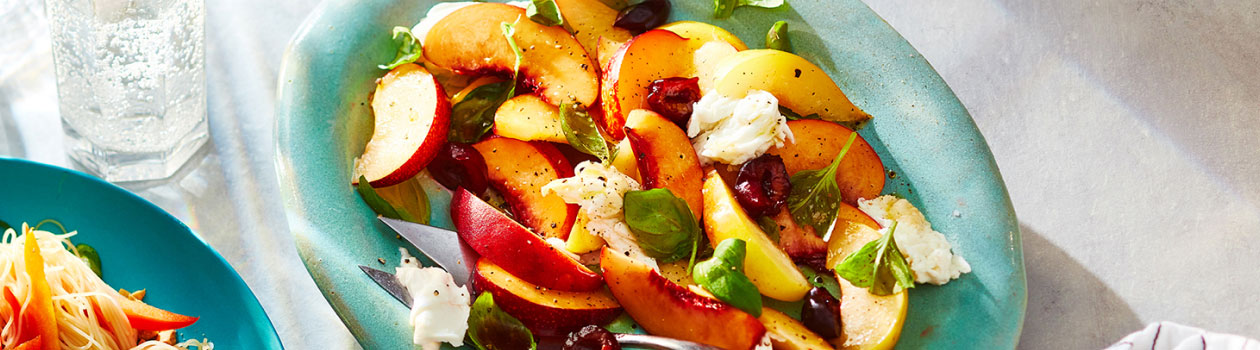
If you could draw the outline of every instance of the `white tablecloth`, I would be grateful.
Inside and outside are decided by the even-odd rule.
[[[1260,270],[1253,261],[1260,249],[1260,51],[1260,2],[1242,0],[1207,3],[1156,1],[870,0],[870,5],[924,54],[968,107],[989,142],[1009,188],[1022,225],[1030,298],[1021,349],[1084,349],[1105,347],[1150,321],[1169,320],[1221,332],[1260,337]],[[131,188],[185,220],[233,264],[260,299],[288,349],[337,349],[357,346],[325,302],[298,259],[286,226],[273,164],[273,108],[279,63],[288,39],[317,2],[306,0],[207,0],[207,78],[212,143],[206,156],[172,184]],[[0,153],[66,166],[47,51],[0,85]]]

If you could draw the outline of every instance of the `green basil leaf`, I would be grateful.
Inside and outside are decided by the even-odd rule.
[[[675,195],[667,189],[659,188],[641,191],[629,191],[623,197],[625,221],[646,255],[657,259],[663,263],[677,261],[690,255],[694,258],[701,233],[698,223],[685,201]]]
[[[492,128],[495,114],[500,105],[510,98],[515,88],[515,81],[504,81],[480,86],[472,90],[459,102],[452,107],[448,137],[449,141],[469,144],[477,142]]]
[[[730,16],[736,7],[749,6],[767,8],[776,8],[784,4],[786,0],[715,0],[714,11],[714,17],[719,18],[725,18]]]
[[[382,65],[378,65],[378,68],[388,70],[393,69],[401,65],[415,62],[421,57],[423,52],[420,41],[411,33],[409,28],[400,26],[394,28],[392,32],[392,37],[395,41],[399,42],[395,57],[390,63]]]
[[[623,312],[616,318],[608,324],[603,327],[611,333],[634,334],[638,333],[639,326],[628,314]]]
[[[774,23],[766,35],[766,44],[767,48],[777,50],[788,52],[793,52],[788,29],[788,22],[780,20]]]
[[[790,177],[792,187],[787,200],[789,211],[796,222],[813,227],[817,236],[824,236],[836,218],[842,198],[836,178],[836,173],[840,162],[847,153],[856,139],[857,133],[852,133],[845,145],[828,167],[821,169],[801,171]]]
[[[379,215],[390,218],[408,221],[415,222],[415,218],[405,211],[394,207],[380,196],[368,182],[366,177],[361,175],[357,185],[357,189],[360,195],[372,210]]]
[[[584,106],[575,102],[562,104],[559,109],[562,130],[568,143],[578,151],[598,157],[600,161],[606,164],[611,161],[613,152]]]
[[[836,266],[835,270],[837,275],[847,280],[855,286],[865,288],[875,295],[890,295],[914,287],[913,275],[904,257],[896,246],[894,235],[897,225],[895,220],[885,234],[879,239],[869,242],[857,251],[850,254]]]
[[[812,268],[804,265],[798,265],[798,268],[802,273],[810,284],[816,287],[825,289],[831,295],[838,300],[841,300],[841,292],[839,283],[835,278],[829,274],[824,273],[820,274]]]
[[[497,307],[491,293],[483,292],[473,304],[469,314],[467,334],[472,341],[474,347],[481,350],[514,350],[537,349],[537,344],[532,333],[519,320]]]
[[[564,20],[558,7],[554,0],[532,0],[527,7],[527,16],[534,22],[547,26],[559,26],[564,24]]]
[[[713,257],[697,264],[693,270],[693,280],[712,294],[717,298],[756,317],[760,316],[762,309],[762,301],[761,296],[757,288],[743,272],[744,261],[746,253],[746,243],[741,239],[729,238],[720,242],[715,249]]]
[[[99,277],[103,277],[102,270],[102,265],[99,254],[92,246],[80,243],[75,246],[75,251],[77,252],[77,256],[87,264],[92,271]]]
[[[6,222],[2,220],[0,220],[0,233],[2,233],[7,230],[12,228],[12,226]]]

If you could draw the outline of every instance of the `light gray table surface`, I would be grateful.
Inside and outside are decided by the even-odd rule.
[[[1260,245],[1260,1],[1069,0],[1022,1],[1010,0],[868,0],[869,4],[929,60],[968,107],[997,159],[1020,218],[1028,277],[1028,309],[1020,349],[1086,349],[1103,347],[1148,322],[1166,320],[1260,338],[1260,270],[1255,262]],[[181,218],[224,255],[257,294],[288,349],[336,349],[357,347],[302,267],[287,229],[274,170],[274,109],[277,75],[286,42],[317,2],[306,0],[207,0],[207,76],[211,143],[204,155],[172,181],[128,187]],[[43,49],[24,62],[0,62],[24,67],[0,83],[0,154],[66,166],[48,51]],[[46,43],[47,33],[33,29],[29,35]]]

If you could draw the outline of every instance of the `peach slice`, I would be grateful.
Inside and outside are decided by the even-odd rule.
[[[841,288],[841,308],[842,330],[840,338],[835,343],[840,350],[888,350],[894,348],[906,319],[908,303],[907,290],[888,296],[879,296],[869,293],[866,289],[854,286],[842,277],[836,276]],[[831,240],[835,242],[829,246],[834,249],[831,255],[843,257],[859,249],[868,242],[880,238],[881,233],[870,226],[862,224],[846,224],[845,231],[834,231]]]
[[[647,109],[647,87],[655,80],[672,77],[681,77],[690,75],[693,50],[685,38],[664,30],[650,30],[634,38],[619,49],[608,63],[608,68],[604,73],[601,86],[601,100],[605,114],[605,129],[614,140],[621,140],[624,136],[623,126],[629,112],[636,109]]]
[[[544,142],[529,142],[503,137],[492,137],[472,145],[483,157],[487,166],[487,178],[492,186],[502,194],[509,204],[515,217],[524,225],[543,237],[552,237],[566,239],[571,230],[578,211],[578,206],[566,203],[558,195],[542,195],[541,188],[553,180],[574,176],[573,168],[563,155],[554,145]]]
[[[627,313],[649,333],[712,345],[731,350],[752,350],[760,341],[766,331],[761,322],[751,315],[719,300],[697,294],[687,288],[674,283],[643,263],[606,248],[601,251],[601,266],[610,291],[621,304]]]
[[[762,309],[762,315],[758,318],[765,326],[770,337],[771,343],[775,350],[830,350],[834,349],[827,341],[806,327],[799,321],[779,311],[767,307]]]
[[[542,287],[565,291],[593,291],[602,287],[603,281],[599,275],[582,265],[567,253],[548,243],[492,206],[466,190],[461,188],[454,193],[451,202],[451,216],[460,240],[466,243],[484,259],[501,267],[513,275]]]
[[[562,128],[559,111],[557,107],[546,102],[536,94],[526,94],[516,96],[504,102],[495,112],[493,129],[495,134],[524,141],[543,141],[561,143],[568,143]]]
[[[811,286],[787,254],[782,251],[751,219],[733,196],[733,192],[715,170],[707,173],[704,179],[703,190],[704,209],[703,223],[710,242],[715,246],[723,240],[730,238],[743,239],[747,244],[747,253],[745,261],[745,273],[762,294],[768,297],[784,301],[796,301],[802,299]]]
[[[601,71],[606,72],[609,68],[608,64],[620,49],[625,45],[627,41],[619,41],[602,37],[598,39],[597,48],[597,52],[596,57]]]
[[[802,115],[818,114],[825,120],[840,122],[858,122],[868,120],[870,116],[852,103],[836,84],[822,69],[805,59],[789,52],[768,49],[744,50],[727,56],[718,63],[714,72],[714,89],[723,95],[735,98],[742,98],[751,90],[763,90],[769,92],[778,98],[780,104]]]
[[[695,218],[700,219],[704,205],[701,191],[703,173],[697,156],[690,140],[682,129],[669,120],[658,114],[647,110],[635,110],[630,113],[626,123],[625,132],[637,160],[637,167],[644,188],[666,188],[675,195],[687,202]]]
[[[787,171],[791,176],[803,170],[821,169],[827,167],[844,146],[853,130],[835,123],[819,120],[795,120],[787,123],[795,138],[795,142],[787,142],[782,147],[772,148],[766,153],[778,155],[782,158]],[[836,176],[843,202],[855,205],[859,199],[877,197],[882,191],[885,184],[885,171],[881,160],[871,146],[859,135],[839,165]]]
[[[626,42],[632,38],[633,34],[625,29],[613,26],[620,12],[597,0],[554,0],[565,21],[565,26],[585,49],[589,57],[597,57],[600,38],[621,42]]]
[[[678,21],[663,25],[657,28],[673,32],[687,39],[695,39],[703,41],[721,41],[729,44],[740,51],[748,49],[747,45],[736,36],[722,28],[711,24],[694,21]]]
[[[355,160],[352,183],[356,183],[361,176],[366,177],[372,187],[383,187],[398,184],[416,175],[435,157],[438,149],[446,142],[451,106],[441,86],[427,70],[417,64],[406,64],[395,68],[378,81],[372,100],[374,123],[373,134],[365,147],[363,154]]]
[[[827,242],[827,250],[826,265],[830,271],[840,262],[846,257],[843,255],[839,255],[844,249],[844,244],[850,243],[842,235],[849,230],[851,226],[860,225],[876,228],[882,227],[877,221],[861,210],[857,207],[846,203],[841,203],[836,220],[833,224],[832,230],[832,235]]]
[[[492,294],[497,305],[518,319],[535,334],[548,336],[565,335],[587,325],[608,323],[621,313],[621,307],[606,288],[588,292],[575,292],[550,289],[536,285],[514,276],[502,268],[486,259],[480,259],[476,264],[472,285],[478,292],[488,292]]]
[[[666,30],[654,29],[637,36],[619,49],[607,64],[600,87],[601,101],[603,106],[605,128],[613,139],[619,140],[625,136],[621,129],[630,111],[648,108],[646,99],[651,81],[674,77],[701,77],[705,82],[700,83],[702,88],[715,76],[716,63],[737,52],[733,46],[722,41],[690,40]]]
[[[427,61],[462,74],[494,74],[510,77],[516,57],[502,31],[500,23],[517,23],[514,40],[523,52],[520,70],[524,82],[549,103],[556,105],[573,100],[590,106],[597,98],[599,87],[595,64],[578,41],[563,28],[544,26],[529,20],[522,8],[496,3],[482,3],[460,8],[435,24],[426,37],[424,52]]]

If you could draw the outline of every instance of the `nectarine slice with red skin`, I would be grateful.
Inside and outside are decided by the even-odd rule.
[[[805,119],[787,122],[794,136],[795,142],[785,142],[782,147],[771,148],[766,153],[780,155],[790,176],[802,171],[820,169],[827,167],[844,146],[853,130],[835,123],[826,121]],[[870,199],[879,196],[883,189],[886,179],[882,161],[867,141],[859,135],[838,166],[836,180],[841,193],[843,202],[853,205],[860,199]]]
[[[631,111],[625,131],[637,161],[637,167],[644,188],[666,188],[676,196],[686,201],[695,218],[700,220],[703,208],[702,185],[703,173],[700,163],[690,140],[682,129],[657,113],[646,110]]]
[[[555,146],[546,142],[529,142],[503,137],[491,137],[473,145],[485,160],[487,168],[487,178],[492,186],[502,194],[510,206],[513,214],[525,226],[542,236],[566,239],[576,218],[579,206],[567,203],[555,194],[543,195],[541,188],[553,180],[574,176],[573,166]]]
[[[405,64],[393,69],[378,81],[372,100],[374,123],[373,134],[365,147],[363,154],[356,158],[352,183],[357,184],[360,176],[366,177],[372,187],[384,187],[399,184],[415,176],[435,157],[438,150],[446,142],[451,106],[442,87],[428,71],[416,64]]]
[[[456,10],[433,26],[425,39],[424,55],[427,61],[463,74],[511,76],[516,57],[501,29],[501,23],[516,23],[514,40],[522,51],[520,71],[524,83],[553,105],[576,101],[588,106],[594,103],[598,94],[599,86],[594,59],[588,55],[580,43],[563,28],[546,26],[531,21],[522,8],[496,3],[480,3]]]
[[[601,101],[605,113],[604,117],[605,129],[615,141],[624,138],[623,126],[631,110],[648,108],[647,103],[648,86],[655,80],[673,77],[686,77],[694,72],[692,52],[696,49],[688,44],[688,40],[672,32],[664,30],[650,30],[636,37],[621,47],[608,63],[608,67],[604,73],[600,89]]]
[[[621,313],[621,307],[606,288],[588,292],[574,292],[549,289],[531,283],[512,275],[501,267],[490,262],[486,259],[479,259],[476,265],[472,285],[477,293],[488,292],[493,294],[496,305],[515,317],[537,335],[552,336],[562,336],[587,325],[608,323]]]
[[[455,192],[451,202],[451,216],[459,237],[483,258],[497,265],[512,274],[524,280],[542,287],[565,291],[591,291],[599,289],[603,282],[601,276],[582,265],[567,253],[548,243],[492,206],[466,190],[460,189]]]
[[[606,248],[601,251],[601,264],[609,289],[629,315],[650,334],[675,338],[717,346],[725,349],[738,350],[754,349],[767,330],[758,319],[747,313],[721,301],[700,295],[667,279],[647,265]]]

